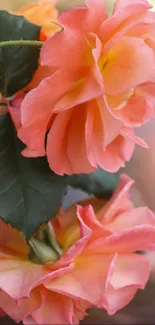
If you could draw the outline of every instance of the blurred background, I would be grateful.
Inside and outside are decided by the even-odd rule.
[[[149,145],[149,149],[147,150],[137,146],[133,158],[127,165],[123,172],[126,172],[135,179],[136,183],[133,194],[133,198],[137,206],[138,205],[148,205],[155,213],[155,121],[151,121],[138,130],[137,134],[145,139]],[[88,317],[84,320],[83,324],[155,324],[155,283],[151,279],[147,287],[144,291],[138,293],[133,301],[123,310],[115,315],[110,317],[103,312],[96,309],[91,310]],[[0,0],[0,9],[13,10],[17,10],[23,5],[32,2],[32,0]],[[60,11],[78,5],[83,4],[85,0],[57,0],[57,6]],[[85,196],[84,193],[71,191],[67,198],[69,202],[81,199]],[[108,12],[111,13],[115,0],[105,0]],[[0,319],[0,324],[14,324],[9,318]],[[155,6],[155,0],[149,0],[150,3]]]

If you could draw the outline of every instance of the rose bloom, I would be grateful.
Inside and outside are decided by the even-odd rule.
[[[31,249],[24,241],[20,233],[1,221],[0,226],[0,308],[18,323],[22,320],[24,324],[78,324],[84,317],[88,308],[95,306],[106,310],[110,316],[129,303],[138,289],[144,289],[150,273],[149,261],[145,255],[140,255],[136,251],[153,250],[155,243],[155,216],[148,208],[134,208],[129,197],[129,192],[133,182],[128,176],[123,175],[119,185],[110,201],[94,199],[84,202],[80,205],[69,208],[65,213],[61,213],[46,226],[41,228],[30,241]]]
[[[56,4],[54,0],[39,0],[39,1],[28,4],[19,9],[15,14],[22,15],[28,20],[33,23],[37,25],[42,26],[41,35],[41,39],[45,40],[46,38],[50,36],[57,30],[58,30],[58,27],[56,23],[58,18],[58,12],[56,9]]]
[[[134,135],[133,127],[139,127],[154,115],[155,67],[155,13],[150,11],[151,7],[146,0],[117,0],[111,17],[107,16],[103,0],[86,0],[86,6],[63,12],[57,21],[63,26],[63,30],[48,39],[43,46],[41,51],[40,64],[57,70],[46,78],[34,89],[27,94],[21,106],[21,121],[22,125],[18,131],[18,137],[29,147],[29,152],[23,152],[24,156],[32,156],[28,153],[39,152],[41,156],[47,154],[50,167],[57,174],[89,173],[95,171],[99,165],[107,171],[114,172],[124,165],[132,156],[136,142],[146,147],[145,143]]]

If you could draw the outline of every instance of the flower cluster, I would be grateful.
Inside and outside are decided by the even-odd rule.
[[[61,14],[58,19],[59,31],[50,35],[41,49],[39,74],[35,78],[35,82],[22,102],[18,115],[20,115],[20,125],[18,129],[18,136],[26,145],[23,155],[27,157],[42,156],[47,155],[48,161],[51,168],[57,174],[89,173],[95,171],[99,166],[108,171],[113,172],[124,166],[124,162],[130,160],[136,143],[142,146],[147,147],[145,142],[134,135],[134,128],[140,126],[154,116],[155,66],[155,35],[154,31],[155,21],[155,13],[150,11],[151,5],[145,0],[117,0],[114,9],[112,16],[108,17],[105,9],[103,0],[87,0],[85,6],[72,9]],[[13,121],[16,118],[12,115]]]
[[[80,320],[84,318],[87,309],[93,306],[97,306],[107,311],[109,315],[113,314],[131,301],[137,290],[144,288],[150,273],[149,261],[146,256],[136,253],[141,250],[151,250],[155,244],[155,216],[148,208],[134,208],[129,197],[129,192],[133,182],[128,176],[122,175],[120,184],[109,202],[97,199],[82,202],[77,206],[72,206],[65,213],[61,213],[45,227],[40,229],[38,233],[30,240],[31,249],[24,241],[20,233],[1,221],[0,226],[0,308],[17,322],[22,320],[24,324],[78,324]]]
[[[40,50],[38,66],[30,83],[11,98],[5,98],[0,94],[0,115],[4,115],[8,110],[17,132],[18,137],[25,145],[22,155],[27,158],[47,157],[48,162],[47,167],[54,179],[69,180],[69,175],[95,172],[99,167],[109,172],[116,172],[130,160],[136,143],[147,148],[145,141],[135,135],[135,129],[155,116],[155,14],[146,0],[116,0],[112,15],[108,17],[103,0],[86,0],[84,5],[58,14],[54,0],[41,0],[18,10],[14,15],[22,15],[39,29],[37,40],[31,40],[31,45],[39,46],[43,44]],[[20,215],[19,211],[11,210],[11,217],[1,209],[2,218],[11,225],[0,220],[0,316],[5,313],[17,322],[21,321],[25,324],[78,324],[87,314],[87,310],[93,306],[103,309],[110,315],[125,307],[134,297],[138,289],[144,289],[150,275],[149,257],[155,249],[155,215],[146,207],[136,208],[132,205],[129,195],[133,182],[127,175],[122,175],[120,183],[110,200],[92,198],[70,207],[65,212],[60,209],[57,215],[45,211],[46,195],[57,190],[64,193],[68,183],[48,192],[48,173],[43,186],[46,191],[42,191],[42,179],[37,169],[34,177],[41,178],[40,182],[27,182],[26,186],[33,191],[27,195],[28,207],[24,210],[32,210],[25,213],[25,220],[31,224],[33,213],[38,216],[37,198],[33,201],[34,192],[39,193],[37,197],[44,198],[43,208],[39,213],[39,217],[30,234],[52,215],[52,219],[41,227],[27,242],[23,236],[17,229],[23,230],[20,223],[16,222]],[[0,192],[6,193],[19,177],[13,174]],[[35,168],[31,160],[20,157],[27,167],[29,179]],[[19,196],[15,206],[22,204],[23,196]],[[2,145],[1,157],[5,155],[5,150]],[[54,203],[57,209],[60,204],[58,196],[58,202]],[[38,161],[46,162],[43,158]],[[31,166],[25,164],[29,161]],[[148,251],[152,252],[147,256]]]

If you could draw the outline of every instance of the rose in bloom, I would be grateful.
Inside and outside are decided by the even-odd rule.
[[[149,262],[146,256],[138,254],[138,250],[153,250],[155,243],[155,216],[148,208],[134,208],[129,197],[129,191],[134,181],[123,175],[119,186],[110,201],[93,199],[89,202],[84,202],[80,205],[71,207],[65,213],[61,213],[45,227],[39,230],[35,236],[31,238],[30,243],[32,250],[26,244],[18,231],[5,224],[1,220],[0,225],[0,308],[13,319],[18,322],[22,320],[24,324],[77,324],[86,314],[86,310],[94,305],[107,311],[110,315],[122,308],[131,301],[138,289],[143,289],[148,279],[150,272]]]
[[[58,12],[56,9],[56,4],[54,0],[39,0],[39,1],[26,5],[18,10],[15,14],[22,15],[28,20],[33,23],[37,25],[42,26],[41,35],[41,39],[43,39],[43,40],[52,35],[55,31],[59,29],[57,24],[56,24],[58,17]]]
[[[154,116],[155,66],[155,14],[149,10],[151,7],[146,0],[117,0],[111,17],[107,16],[103,0],[86,0],[86,7],[80,7],[61,13],[58,22],[63,26],[63,30],[57,33],[46,41],[41,51],[40,63],[51,68],[55,68],[57,71],[41,82],[37,88],[27,94],[21,106],[21,119],[22,125],[18,132],[19,137],[31,151],[40,152],[40,156],[47,154],[50,167],[58,174],[88,173],[96,170],[98,165],[107,171],[114,172],[124,165],[124,162],[130,160],[134,150],[135,142],[137,142],[145,147],[145,143],[134,135],[133,127],[139,127],[150,118]],[[24,152],[24,156],[30,156]],[[44,140],[47,134],[47,141]]]

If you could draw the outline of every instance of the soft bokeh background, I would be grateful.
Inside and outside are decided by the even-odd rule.
[[[155,121],[152,121],[147,124],[137,131],[137,134],[143,137],[149,143],[149,150],[144,149],[137,146],[133,157],[124,170],[136,180],[136,185],[134,193],[134,201],[138,204],[145,204],[155,211]],[[97,310],[92,310],[89,317],[85,319],[84,324],[155,324],[155,284],[149,283],[144,292],[139,292],[133,302],[123,310],[112,317],[108,317],[105,313]],[[0,0],[0,9],[15,10],[24,4],[32,2],[32,0]],[[57,0],[57,5],[60,10],[67,9],[76,5],[84,4],[84,0]],[[70,192],[68,199],[70,201],[75,201],[75,195],[79,199],[83,194],[79,192],[75,194],[75,192]],[[111,12],[115,0],[105,0],[108,12]],[[10,324],[13,322],[7,318],[0,321],[1,324]],[[149,0],[150,3],[155,6],[155,0]]]

